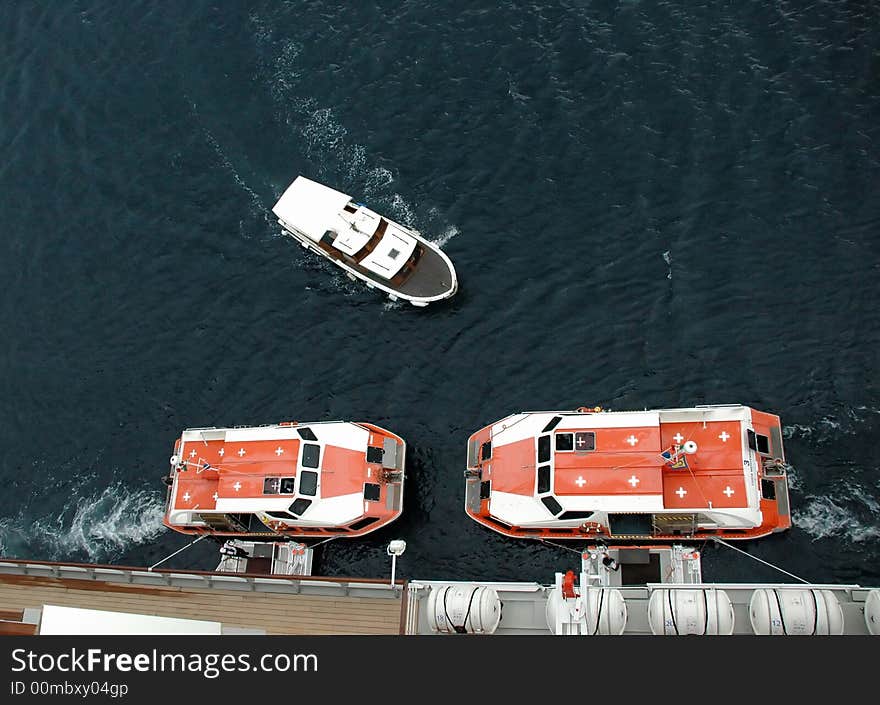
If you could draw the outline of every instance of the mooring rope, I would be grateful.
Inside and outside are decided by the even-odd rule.
[[[712,537],[712,540],[718,543],[741,553],[761,563],[777,570],[797,580],[806,584],[810,584],[810,581],[804,579],[753,555],[728,543],[717,537]]]

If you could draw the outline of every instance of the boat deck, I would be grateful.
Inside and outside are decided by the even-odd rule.
[[[322,240],[315,244],[332,259],[345,264],[373,282],[392,288],[407,296],[418,297],[429,297],[443,294],[452,285],[452,274],[448,265],[442,256],[422,243],[418,245],[421,253],[416,264],[405,267],[406,273],[400,273],[390,280],[384,278],[358,263],[376,246],[372,240],[357,257],[351,257]]]
[[[397,286],[398,290],[405,295],[417,297],[426,297],[440,295],[452,285],[452,279],[449,267],[444,259],[436,252],[430,248],[423,246],[423,252],[416,266],[403,282]]]
[[[66,564],[45,564],[4,560],[0,565],[0,602],[7,617],[0,616],[0,633],[34,633],[33,628],[12,617],[27,609],[40,609],[44,605],[52,605],[221,622],[225,633],[240,632],[298,635],[348,634],[399,634],[401,629],[402,590],[385,582],[364,580],[350,581],[282,577],[236,576],[202,572],[152,572],[114,567],[85,567]]]

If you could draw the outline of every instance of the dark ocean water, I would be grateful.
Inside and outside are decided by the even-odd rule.
[[[398,523],[361,541],[328,543],[319,566],[325,575],[387,576],[386,541],[403,536],[409,544],[397,570],[404,577],[552,581],[554,571],[576,567],[576,556],[561,549],[506,539],[475,524],[463,512],[463,472],[468,433],[513,411],[598,405],[618,409],[738,402],[780,414],[785,425],[795,525],[790,532],[739,546],[810,581],[879,583],[880,567],[880,9],[870,1],[612,2],[253,2],[81,2],[0,3],[0,487],[0,552],[17,557],[149,565],[190,541],[161,527],[163,476],[174,439],[184,427],[345,418],[375,421],[401,434],[409,443],[406,512]],[[423,311],[382,301],[281,235],[269,208],[298,173],[322,180],[440,242],[457,267],[462,290],[451,302]],[[774,580],[782,576],[723,547],[706,546],[703,574],[714,580]],[[213,568],[217,548],[204,542],[167,563],[175,567]]]

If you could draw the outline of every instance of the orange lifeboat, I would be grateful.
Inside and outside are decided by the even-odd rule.
[[[613,540],[753,539],[790,528],[787,472],[779,417],[741,405],[709,405],[689,408],[612,412],[596,407],[581,407],[572,411],[525,412],[511,415],[472,434],[468,442],[465,508],[470,517],[498,533],[519,538]]]
[[[188,534],[207,534],[230,538],[273,541],[293,539],[361,536],[389,524],[402,514],[404,465],[406,446],[402,438],[387,430],[365,422],[334,421],[310,423],[284,422],[268,426],[225,428],[198,428],[184,430],[175,443],[168,475],[164,478],[167,494],[164,523],[169,529]]]

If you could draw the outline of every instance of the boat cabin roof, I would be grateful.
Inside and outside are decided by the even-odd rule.
[[[756,436],[766,442],[769,456],[767,419],[776,418],[761,413],[753,431],[751,409],[737,406],[724,408],[602,413],[536,412],[512,416],[492,426],[490,469],[484,468],[483,479],[491,479],[492,514],[520,524],[547,520],[547,510],[539,499],[549,494],[565,511],[651,512],[661,510],[754,510],[758,507]],[[697,444],[693,453],[685,453],[680,450],[689,442]]]
[[[354,203],[348,195],[303,177],[298,176],[273,207],[273,212],[283,221],[316,243],[321,243],[355,259],[359,266],[384,279],[390,280],[402,269],[412,255],[418,242],[394,222],[389,221],[362,205]]]
[[[374,433],[354,423],[329,423],[286,427],[275,426],[234,429],[195,429],[184,431],[177,451],[182,467],[176,474],[170,511],[213,512],[296,511],[297,516],[309,509],[308,520],[316,522],[344,520],[362,514],[364,485],[379,469],[371,467],[367,451]],[[291,510],[294,505],[302,511]]]

